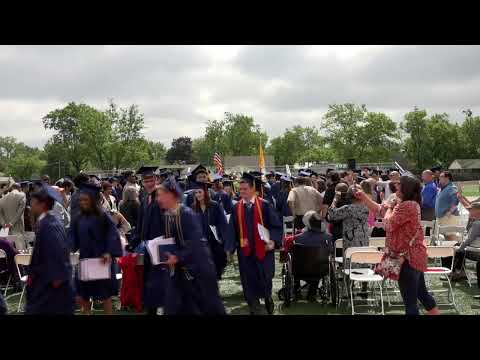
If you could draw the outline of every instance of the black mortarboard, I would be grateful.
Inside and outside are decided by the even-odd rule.
[[[311,173],[307,171],[303,170],[301,170],[298,175],[304,177],[310,177]]]
[[[26,181],[22,181],[24,182],[20,182],[20,186],[23,187],[29,186],[30,182]]]
[[[223,181],[223,185],[226,186],[233,186],[233,181],[230,179],[224,179]]]
[[[287,182],[291,182],[293,181],[291,177],[287,175],[281,175],[283,176],[279,179],[282,181]]]
[[[443,169],[439,166],[435,166],[430,169],[432,172],[440,171]]]
[[[207,168],[201,164],[200,163],[197,167],[192,170],[191,175],[194,177],[200,173],[204,173],[208,174]]]
[[[287,174],[280,172],[275,172],[275,176],[277,177],[281,177]]]
[[[138,169],[136,173],[142,175],[142,177],[150,177],[155,175],[155,172],[158,168],[158,166],[143,166]]]
[[[327,168],[326,173],[327,176],[329,172],[333,171],[335,170],[331,168]]]
[[[174,177],[172,176],[168,176],[162,184],[162,185],[166,190],[175,194],[179,198],[181,198],[183,194],[183,190],[182,189],[176,181]]]
[[[93,196],[94,197],[98,197],[100,192],[102,189],[100,185],[89,183],[84,183],[80,185],[79,189],[80,193],[87,193]]]
[[[274,177],[275,177],[276,173],[273,171],[271,171],[267,173],[266,176],[267,178]]]
[[[191,190],[195,190],[200,189],[205,190],[212,187],[212,185],[214,184],[210,183],[191,182],[190,184],[190,188]]]
[[[56,202],[63,203],[63,199],[59,191],[48,185],[43,184],[37,192],[40,196],[50,198]]]
[[[256,171],[250,171],[249,174],[250,174],[257,178],[261,178],[263,174],[262,172]]]
[[[311,170],[310,171],[310,176],[318,176],[318,175],[315,171]]]
[[[260,190],[263,183],[263,182],[258,176],[254,175],[259,172],[252,172],[248,173],[244,172],[241,179],[249,183],[250,185],[255,187],[255,189]]]

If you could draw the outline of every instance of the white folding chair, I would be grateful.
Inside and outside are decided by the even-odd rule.
[[[384,237],[370,237],[369,240],[369,247],[373,247],[379,249],[385,248],[386,240],[386,238]]]
[[[350,258],[350,263],[348,276],[350,281],[350,288],[349,288],[352,311],[352,315],[361,314],[355,312],[355,306],[353,290],[353,286],[354,282],[365,283],[373,283],[374,285],[378,284],[380,291],[381,314],[384,315],[384,308],[382,284],[383,280],[382,276],[374,273],[373,269],[356,268],[352,268],[352,264],[367,264],[373,266],[381,262],[384,253],[377,250],[371,251],[352,251]],[[377,299],[366,299],[367,303],[369,301],[377,301]],[[372,294],[375,294],[374,290]]]
[[[7,270],[4,271],[0,271],[0,275],[8,272],[8,258],[7,255],[3,249],[0,249],[0,259],[5,262],[7,269]],[[12,274],[9,274],[9,275],[6,286],[5,285],[4,292],[4,296],[6,296],[9,288],[12,276]]]
[[[465,231],[466,230],[464,226],[449,225],[445,225],[441,226],[441,225],[436,227],[435,237],[436,243],[436,245],[441,246],[443,246],[447,235],[452,233],[456,234],[457,238],[458,239],[454,241],[455,243],[459,242],[459,243],[463,242]]]
[[[289,217],[284,216],[283,219],[283,225],[284,235],[293,235],[294,233],[294,225],[293,227],[294,217],[292,216],[287,216]],[[292,227],[287,227],[287,223],[288,224],[291,223],[292,225]]]
[[[337,239],[335,242],[335,254],[336,256],[336,250],[339,249],[343,249],[343,239]],[[339,257],[335,256],[335,257],[335,263],[339,264],[343,264],[343,256]]]
[[[35,241],[35,233],[33,232],[25,232],[24,234],[24,238],[27,245],[28,246],[30,246],[30,243],[34,243]]]
[[[445,276],[447,280],[448,286],[448,290],[434,290],[430,290],[431,293],[443,293],[446,291],[448,292],[448,303],[436,303],[439,305],[449,306],[453,306],[457,311],[454,294],[449,275],[453,272],[455,249],[450,246],[427,246],[427,255],[429,259],[440,259],[446,257],[452,257],[452,260],[450,268],[439,266],[432,266],[427,267],[427,271],[424,273],[425,277],[436,277]]]
[[[14,259],[16,266],[19,278],[22,283],[23,286],[21,296],[18,305],[17,312],[20,312],[23,298],[25,293],[26,285],[28,277],[27,275],[22,275],[22,273],[19,266],[23,266],[28,267],[30,264],[32,255],[30,254],[17,254]]]
[[[342,275],[343,290],[340,295],[340,291],[336,291],[339,295],[339,300],[338,305],[340,306],[344,296],[349,296],[348,289],[349,287],[347,283],[348,278],[349,274],[349,265],[351,254],[356,251],[358,252],[363,251],[377,251],[377,248],[369,247],[365,247],[352,247],[348,248],[344,251],[341,266],[339,269]],[[373,273],[372,269],[364,268],[358,271],[368,273]],[[341,284],[337,280],[337,285]]]

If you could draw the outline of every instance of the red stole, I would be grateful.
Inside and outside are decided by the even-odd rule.
[[[262,261],[265,257],[265,243],[260,237],[258,229],[258,224],[264,225],[263,218],[263,212],[262,201],[257,197],[255,197],[254,216],[254,227],[253,231],[255,243],[255,250],[258,260]],[[245,256],[250,256],[252,251],[248,237],[247,223],[245,217],[245,201],[241,199],[237,207],[237,216],[239,225],[240,239],[240,246],[242,251]]]

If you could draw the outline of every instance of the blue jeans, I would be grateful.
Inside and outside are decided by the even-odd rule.
[[[419,311],[417,299],[420,301],[427,311],[429,311],[436,307],[436,303],[433,297],[429,294],[425,284],[424,274],[410,266],[406,259],[402,266],[398,283],[399,283],[400,292],[405,306],[406,315],[419,315]]]

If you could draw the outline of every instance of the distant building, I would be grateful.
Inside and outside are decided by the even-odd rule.
[[[259,156],[258,155],[254,156],[226,156],[224,160],[224,168],[229,169],[235,168],[240,169],[258,170],[259,164]],[[275,161],[274,156],[265,155],[265,164],[267,169],[275,167]]]
[[[449,169],[450,170],[480,170],[480,159],[456,159],[450,164]]]
[[[480,159],[455,159],[450,165],[448,169],[453,175],[455,181],[459,181],[476,180],[480,179]]]

